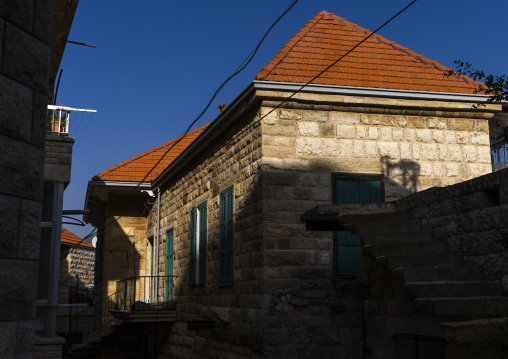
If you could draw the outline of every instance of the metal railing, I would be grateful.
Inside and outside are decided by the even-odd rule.
[[[70,107],[56,106],[52,105],[48,105],[48,110],[47,131],[61,135],[68,135],[69,131],[69,121],[70,113],[72,109]]]
[[[508,145],[504,144],[506,145],[499,146],[495,146],[491,151],[491,157],[492,169],[493,171],[497,171],[506,168],[508,168]]]
[[[116,306],[121,310],[126,311],[147,311],[170,310],[174,310],[176,306],[173,295],[174,280],[174,276],[161,276],[137,276],[118,281],[115,302]]]

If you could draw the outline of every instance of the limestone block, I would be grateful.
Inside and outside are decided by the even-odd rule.
[[[414,142],[416,138],[415,135],[415,130],[413,129],[404,129],[404,137],[406,141],[410,142]]]
[[[404,130],[401,128],[394,128],[393,131],[393,140],[398,141],[403,141],[404,137]]]
[[[481,120],[477,120],[476,123],[476,130],[479,132],[484,132],[488,133],[489,131],[489,121],[487,120],[483,120],[483,119]]]
[[[42,185],[44,161],[44,150],[40,148],[0,135],[0,163],[2,163],[2,172],[3,184],[2,192],[7,193],[17,194],[22,193],[27,198],[38,200],[42,200]]]
[[[284,159],[283,161],[284,165],[284,169],[296,170],[301,171],[306,171],[308,168],[308,160],[298,159]]]
[[[322,154],[323,143],[323,139],[315,138],[304,137],[296,139],[296,150],[297,154],[304,155],[313,155],[317,156]]]
[[[465,144],[469,143],[469,133],[465,132],[457,132],[456,135],[456,142],[460,144]]]
[[[478,162],[485,163],[490,163],[491,161],[491,151],[489,146],[478,146],[477,148]]]
[[[48,93],[49,77],[50,46],[37,39],[28,33],[22,31],[7,23],[5,27],[5,33],[3,55],[3,73],[8,76],[43,93]]]
[[[439,129],[441,130],[446,129],[447,125],[447,121],[445,119],[441,119],[434,117],[431,117],[427,118],[427,127],[430,129]]]
[[[399,152],[398,143],[394,142],[378,142],[377,145],[378,145],[379,153],[380,156],[387,156],[391,159],[399,159],[400,155]]]
[[[353,139],[356,137],[355,130],[355,126],[353,125],[337,125],[336,128],[337,138],[346,139]]]
[[[18,198],[0,194],[0,257],[9,257],[14,258],[17,254],[17,244],[20,210],[20,201]]]
[[[364,145],[364,141],[354,140],[353,143],[353,157],[360,158],[365,157]]]
[[[38,262],[34,261],[23,261],[4,259],[0,259],[0,281],[4,289],[0,293],[0,317],[5,320],[14,319],[31,319],[35,317],[35,300],[37,292],[37,282]]]
[[[263,123],[269,125],[273,125],[277,123],[277,110],[270,108],[263,107],[262,109],[261,107],[261,118],[263,118]]]
[[[356,128],[357,138],[360,139],[366,139],[367,137],[367,127],[363,126],[357,126]]]
[[[323,139],[323,155],[328,156],[334,156],[334,157],[338,156],[339,152],[339,141],[338,141],[334,139]],[[341,143],[343,142],[342,140]]]
[[[309,161],[309,170],[316,171],[346,172],[359,173],[381,173],[380,163],[378,158],[361,159],[357,158],[353,159],[345,158],[333,158],[329,157],[321,158],[311,158]]]
[[[9,78],[0,75],[0,133],[28,142],[30,142],[31,138],[32,112],[32,92],[29,88],[9,79]]]
[[[471,135],[471,143],[477,145],[490,145],[489,136],[487,133],[474,133],[472,134]]]
[[[16,358],[16,345],[17,326],[17,322],[0,322],[0,358]]]
[[[448,151],[449,155],[448,158],[450,161],[454,161],[461,162],[462,160],[462,155],[460,146],[456,145],[451,145],[448,147]]]
[[[273,145],[276,146],[290,147],[293,143],[294,146],[294,139],[286,137],[271,137],[273,141],[272,142]],[[265,144],[269,145],[271,144],[267,143]]]
[[[365,143],[365,153],[366,157],[373,158],[378,157],[377,147],[377,143],[372,141],[369,141]]]
[[[469,172],[471,177],[478,177],[492,172],[492,169],[490,165],[486,164],[470,164],[469,167]]]
[[[459,174],[459,165],[455,163],[445,163],[444,166],[445,176],[448,177],[457,177]]]
[[[4,18],[9,21],[27,31],[27,32],[31,32],[33,27],[34,10],[34,6],[33,1],[29,0],[3,0],[0,3],[0,17]]]
[[[357,113],[343,112],[332,111],[331,113],[330,111],[330,122],[340,124],[358,124],[359,122],[359,114]]]
[[[380,136],[380,138],[381,140],[390,141],[392,140],[392,129],[389,127],[381,127]]]
[[[393,127],[397,126],[397,118],[396,116],[386,115],[383,115],[379,116],[380,123],[382,126],[386,126]]]
[[[426,123],[425,119],[421,117],[412,116],[408,118],[409,125],[410,127],[419,128],[424,128],[426,127]]]
[[[340,140],[340,156],[343,157],[352,157],[352,141],[350,140]]]
[[[360,123],[368,126],[372,126],[379,125],[380,123],[379,115],[375,114],[368,114],[364,113],[359,115]]]
[[[260,164],[262,169],[264,170],[269,169],[281,169],[284,167],[284,163],[282,159],[278,158],[267,157],[263,156],[263,157]]]
[[[422,144],[421,147],[421,158],[425,160],[436,160],[437,156],[436,151],[436,145],[432,144]]]
[[[432,138],[434,142],[439,143],[443,143],[444,141],[444,133],[443,131],[435,130],[433,131],[432,132]]]
[[[379,137],[379,132],[378,128],[374,127],[369,127],[368,130],[368,138],[371,140],[377,140]]]
[[[31,358],[33,354],[35,341],[34,330],[34,326],[32,321],[24,321],[18,323],[17,333],[16,350],[17,355],[16,358]],[[65,342],[63,338],[57,336],[60,345],[55,345],[55,347],[50,349],[56,349],[56,354],[55,358],[60,358],[62,351],[62,346]]]
[[[303,115],[302,117],[303,121],[322,122],[328,122],[328,112],[324,111],[307,111],[303,110]]]
[[[279,117],[283,120],[298,121],[302,119],[302,112],[301,110],[289,109],[281,109],[279,113]]]
[[[427,143],[432,141],[432,135],[430,130],[424,129],[417,129],[416,132],[416,140],[420,142],[425,142]]]
[[[438,146],[437,144],[438,158],[440,161],[444,161],[447,159],[448,153],[448,149],[447,145],[443,145],[439,144]]]
[[[298,125],[298,131],[299,135],[306,136],[315,136],[315,137],[319,136],[319,127],[318,123],[314,122],[299,122]]]
[[[34,100],[33,113],[31,129],[31,140],[32,144],[40,147],[44,147],[46,140],[46,127],[47,105],[47,95],[42,94],[37,92],[33,92]]]
[[[411,149],[411,145],[408,143],[401,143],[400,146],[400,158],[404,160],[411,160],[412,156]]]
[[[35,13],[33,27],[33,33],[42,40],[47,43],[51,43],[52,28],[53,10],[53,0],[39,0],[35,2]]]
[[[26,200],[22,200],[21,204],[20,219],[20,226],[18,240],[18,258],[31,259],[39,259],[40,237],[40,225],[42,209],[42,204],[39,202]]]
[[[476,147],[474,146],[462,146],[462,152],[463,160],[467,162],[475,162],[476,160]]]
[[[435,162],[434,164],[433,162],[433,176],[436,177],[443,177],[444,173],[443,168],[443,164],[439,162]]]
[[[425,162],[421,161],[423,162],[419,162],[420,166],[420,176],[432,176],[432,163],[430,162]]]
[[[263,136],[266,135],[277,136],[296,137],[297,135],[297,131],[296,126],[288,126],[273,125],[269,126],[263,126]]]
[[[453,131],[445,131],[445,142],[449,144],[454,144],[456,143],[455,132]]]
[[[336,132],[335,125],[327,123],[320,123],[319,126],[319,136],[322,137],[333,138],[336,136]]]
[[[407,117],[403,116],[401,116],[397,118],[397,126],[403,128],[408,126],[408,121]]]

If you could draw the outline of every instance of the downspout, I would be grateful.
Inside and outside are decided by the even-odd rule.
[[[155,277],[155,293],[154,297],[157,302],[158,300],[158,292],[159,276],[158,278],[159,272],[159,252],[160,230],[160,189],[158,186],[157,191],[157,208],[156,231],[156,236],[154,241],[155,249],[155,275],[158,277]]]

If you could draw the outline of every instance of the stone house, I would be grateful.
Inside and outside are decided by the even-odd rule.
[[[169,152],[169,156],[145,176],[171,141],[98,174],[89,183],[85,206],[92,213],[84,219],[98,227],[98,257],[101,262],[103,297],[117,293],[130,301],[118,301],[115,317],[126,322],[142,322],[146,352],[161,357],[266,357],[289,358],[333,357],[355,358],[383,356],[389,349],[375,351],[365,328],[366,300],[365,272],[378,270],[363,260],[360,237],[338,227],[335,214],[306,224],[340,232],[307,231],[299,216],[319,205],[362,203],[378,206],[422,190],[453,185],[491,172],[489,121],[502,110],[501,105],[471,106],[487,99],[472,92],[480,84],[465,77],[444,77],[447,68],[377,35],[325,72],[319,73],[368,35],[369,31],[328,12],[321,12],[299,31],[258,74],[253,82],[211,123],[198,129]]]
[[[55,335],[58,273],[58,262],[60,246],[61,210],[63,190],[70,180],[70,155],[74,140],[47,135],[48,104],[53,104],[54,85],[78,1],[57,0],[51,1],[0,1],[0,45],[2,49],[0,56],[0,165],[2,169],[0,199],[0,293],[0,358],[23,358],[35,356],[41,358],[60,357],[63,340]],[[62,162],[54,162],[57,157]]]

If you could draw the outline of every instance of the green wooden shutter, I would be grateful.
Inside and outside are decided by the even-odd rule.
[[[220,193],[220,207],[219,230],[219,285],[233,285],[233,265],[234,267],[233,249],[233,186],[232,186]]]
[[[350,178],[340,178],[335,181],[336,191],[335,204],[361,204],[378,203],[382,202],[382,188],[380,179],[361,177],[354,177]],[[338,276],[343,277],[353,277],[361,275],[361,247],[360,236],[351,233],[346,231],[340,231],[336,233],[335,256],[335,266]]]
[[[206,284],[206,274],[207,252],[207,201],[198,206],[199,216],[199,229],[200,227],[199,236],[199,284]]]
[[[196,222],[197,212],[195,207],[191,212],[190,225],[190,241],[189,264],[189,285],[195,285],[196,253]]]
[[[166,232],[166,252],[165,275],[165,300],[170,302],[173,298],[173,268],[174,244],[173,246],[174,238],[174,232],[172,228]]]

